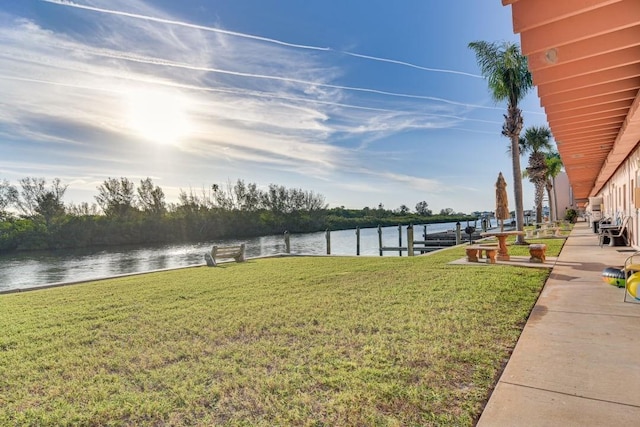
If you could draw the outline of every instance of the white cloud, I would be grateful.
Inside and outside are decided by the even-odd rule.
[[[469,122],[468,113],[478,108],[498,109],[413,93],[401,93],[343,84],[350,71],[343,60],[388,62],[429,71],[436,70],[401,61],[298,44],[183,22],[142,1],[106,0],[79,5],[55,1],[60,13],[69,13],[68,20],[92,27],[93,31],[83,34],[68,26],[57,27],[44,22],[4,16],[0,17],[0,90],[4,95],[0,108],[0,135],[8,140],[36,142],[42,161],[33,166],[48,173],[66,160],[65,171],[73,182],[97,182],[107,176],[127,176],[127,170],[138,171],[147,160],[144,152],[153,150],[140,134],[133,134],[129,111],[132,92],[156,91],[175,94],[183,101],[180,108],[189,125],[180,144],[170,147],[176,153],[171,160],[186,173],[205,164],[249,170],[254,166],[333,183],[338,176],[361,174],[350,182],[340,182],[343,188],[359,188],[365,191],[381,191],[365,181],[369,179],[391,182],[420,191],[443,191],[444,185],[436,180],[388,172],[384,164],[375,174],[364,168],[372,153],[364,153],[371,143],[403,132],[458,128]],[[58,165],[45,167],[47,154],[59,156]],[[92,163],[92,167],[75,169],[77,162]],[[15,164],[14,170],[27,170]]]

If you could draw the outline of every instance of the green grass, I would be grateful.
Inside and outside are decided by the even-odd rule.
[[[529,256],[528,244],[537,244],[541,243],[547,245],[546,255],[554,257],[558,255],[566,239],[560,238],[526,238],[527,245],[517,245],[513,244],[515,239],[514,236],[506,240],[509,244],[509,254],[516,256]]]
[[[462,247],[431,255],[409,258],[293,258],[254,260],[215,268],[192,268],[0,296],[0,425],[62,426],[67,425],[120,425],[339,426],[474,425],[548,275],[548,270],[502,266],[454,266],[445,263],[465,255]],[[548,255],[558,254],[562,240],[549,247]],[[512,246],[511,253],[527,248]]]
[[[559,226],[559,235],[565,237],[569,236],[572,229],[573,229],[574,225],[575,224],[570,223],[566,223]],[[525,231],[529,230],[534,231],[535,236],[535,232],[539,230],[535,225],[531,225],[529,226],[524,226]],[[557,227],[551,226],[550,225],[550,229],[551,229],[554,234],[555,232],[555,228]],[[527,239],[527,241],[531,240],[532,239]]]

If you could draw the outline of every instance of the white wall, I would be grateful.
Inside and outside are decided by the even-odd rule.
[[[636,201],[635,196],[635,188],[640,187],[640,148],[636,148],[636,150],[625,160],[607,183],[597,195],[603,197],[603,204],[604,206],[603,217],[610,217],[616,219],[621,219],[627,216],[631,216],[632,218],[629,223],[629,234],[631,245],[636,248],[640,246],[639,237],[637,232],[640,228],[638,222],[638,216],[639,210],[635,207]],[[637,202],[640,206],[640,199]]]
[[[575,209],[572,191],[566,172],[562,172],[556,176],[554,182],[554,190],[555,194],[551,194],[557,202],[556,215],[555,219],[562,220],[564,219],[566,210],[573,207]]]

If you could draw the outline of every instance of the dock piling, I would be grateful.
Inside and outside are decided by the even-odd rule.
[[[290,254],[290,236],[288,231],[286,231],[284,232],[285,248],[285,252],[288,254]]]
[[[327,255],[330,255],[331,253],[331,247],[330,230],[328,229],[326,229],[326,251]]]

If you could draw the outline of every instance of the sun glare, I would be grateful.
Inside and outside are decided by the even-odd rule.
[[[187,113],[187,99],[178,93],[161,90],[137,90],[127,93],[127,118],[129,126],[135,133],[144,139],[159,144],[179,144],[191,131]]]

